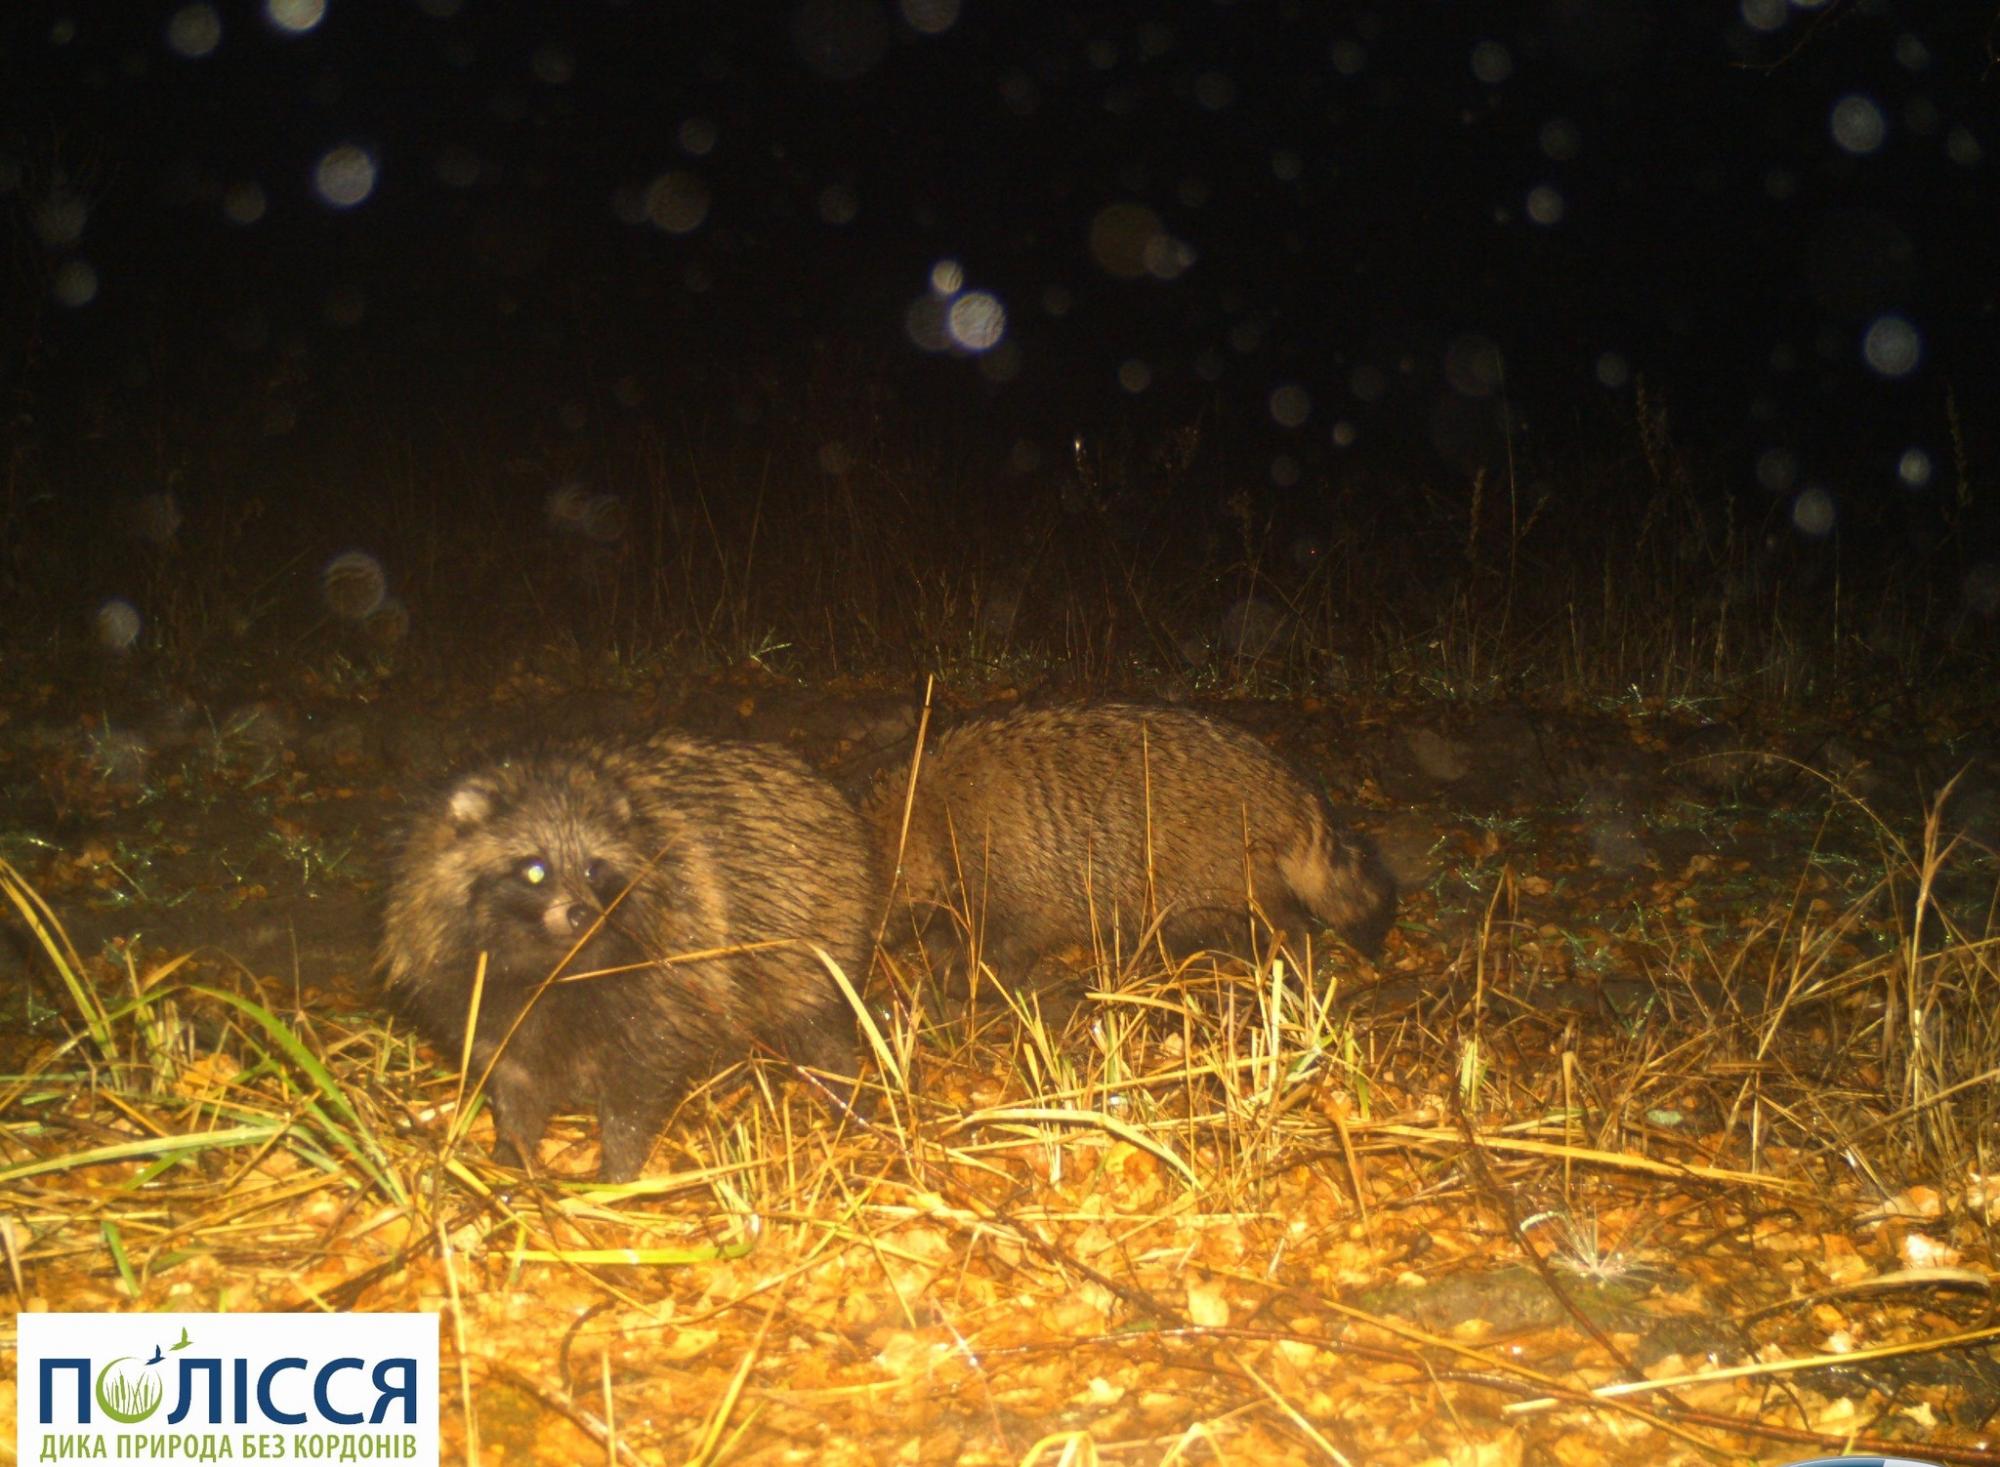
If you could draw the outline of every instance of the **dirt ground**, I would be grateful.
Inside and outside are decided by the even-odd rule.
[[[1906,941],[1925,803],[1955,777],[1942,830],[1962,843],[1923,902],[1936,942],[1987,930],[2000,837],[2000,767],[1991,730],[1915,726],[1891,703],[1782,725],[1747,709],[1425,704],[1357,708],[1309,700],[1196,704],[1250,727],[1322,779],[1337,807],[1379,842],[1404,892],[1400,920],[1381,965],[1338,968],[1339,1001],[1382,1096],[1435,1083],[1398,1046],[1459,1028],[1472,1008],[1496,1015],[1514,1047],[1493,1060],[1526,1076],[1577,1033],[1671,1054],[1694,1026],[1754,1022],[1775,1002],[1774,967],[1751,961],[1776,921],[1808,926],[1858,911],[1842,950],[1858,966]],[[790,744],[852,791],[910,745],[917,695],[866,688],[805,689],[748,673],[670,692],[577,696],[525,673],[496,688],[346,696],[269,693],[202,705],[115,687],[86,699],[46,686],[14,699],[0,727],[1,850],[49,901],[85,957],[194,953],[202,966],[239,974],[302,1013],[364,1017],[380,1009],[372,972],[386,859],[408,804],[466,761],[525,738],[671,727]],[[1542,1220],[1524,1187],[1511,1219],[1471,1227],[1420,1266],[1451,1229],[1418,1210],[1433,1183],[1399,1173],[1374,1206],[1406,1210],[1365,1269],[1345,1268],[1337,1306],[1444,1338],[1474,1318],[1503,1339],[1573,1329],[1577,1310],[1633,1346],[1638,1366],[1743,1358],[1769,1297],[1770,1261],[1732,1243],[1759,1227],[1757,1211],[1635,1223],[1651,1262],[1628,1273],[1606,1268],[1557,1292],[1517,1246]],[[1102,1361],[1048,1389],[1022,1386],[1018,1373],[1048,1369],[1047,1342],[1016,1331],[1010,1347],[973,1364],[984,1393],[925,1365],[921,1420],[826,1392],[866,1391],[817,1367],[762,1382],[760,1424],[735,1455],[777,1461],[831,1430],[856,1460],[909,1459],[1011,1460],[1066,1429],[1125,1439],[1130,1460],[1156,1460],[1162,1441],[1230,1412],[1195,1390],[1188,1407],[1109,1385]],[[488,1460],[554,1460],[604,1434],[577,1414],[597,1382],[572,1379],[566,1334],[557,1389],[552,1358],[523,1358],[484,1377],[478,1414]],[[1930,1391],[1968,1432],[2000,1410],[2000,1365],[1986,1349],[1851,1367],[1824,1389],[1867,1399],[1878,1424]],[[63,1031],[63,998],[12,927],[5,1033],[10,1065]],[[1691,1074],[1648,1097],[1643,1114],[1667,1144],[1728,1129],[1724,1091]],[[950,1336],[949,1310],[839,1329],[893,1378],[899,1341]],[[467,1314],[499,1335],[517,1326],[514,1274],[499,1274]],[[671,1415],[670,1396],[646,1396],[664,1360],[635,1359],[628,1340],[616,1366],[636,1397]],[[1395,1426],[1347,1424],[1391,1460],[1440,1460],[1436,1441],[1389,1453]],[[1497,1456],[1443,1452],[1453,1460],[1521,1460],[1521,1436],[1461,1423],[1442,1435],[1515,1444]],[[1923,1180],[1884,1175],[1838,1205],[1849,1217]],[[1295,1367],[1289,1399],[1319,1399],[1296,1335],[1271,1347]],[[1567,1217],[1569,1251],[1587,1259],[1615,1252]],[[1597,1444],[1598,1460],[1682,1460],[1650,1436],[1642,1458]],[[1550,1375],[1583,1358],[1574,1339],[1536,1356]],[[1095,1303],[1130,1326],[1143,1296],[1116,1292]],[[1298,1314],[1280,1292],[1250,1319],[1259,1329]],[[1186,1368],[1155,1341],[1147,1358],[1163,1380]],[[1826,1225],[1788,1201],[1778,1208],[1809,1234]],[[1853,1223],[1863,1249],[1891,1247],[1874,1224]],[[1294,1211],[1306,1215],[1344,1213],[1329,1194]],[[1823,1074],[1829,1102],[1862,1075]],[[1726,1240],[1710,1254],[1683,1254],[1691,1235]],[[542,1357],[560,1319],[530,1323]],[[1837,1028],[1807,1005],[1787,1025]],[[603,1307],[586,1292],[560,1307],[588,1315]],[[1274,1208],[1289,1207],[1282,1173],[1265,1190]],[[1720,1311],[1687,1304],[1720,1291],[1734,1302]],[[1191,1284],[1190,1319],[1212,1314]],[[970,711],[941,697],[938,720]]]

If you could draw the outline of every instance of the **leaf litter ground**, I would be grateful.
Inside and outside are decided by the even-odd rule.
[[[496,1166],[451,1074],[382,1017],[368,974],[387,836],[404,793],[551,695],[527,675],[498,693],[398,708],[302,695],[247,704],[186,734],[63,718],[49,693],[0,726],[0,768],[25,811],[5,855],[12,984],[0,1100],[0,1231],[18,1309],[439,1309],[446,1317],[449,1452],[482,1461],[967,1461],[1675,1462],[1788,1459],[1843,1449],[1983,1462],[2000,1391],[1993,1341],[1993,832],[2000,782],[1945,728],[1918,744],[1866,710],[1808,730],[1664,709],[1222,704],[1313,771],[1383,844],[1407,892],[1401,922],[1379,967],[1338,951],[1269,951],[1265,961],[1085,953],[1021,986],[945,994],[906,961],[881,963],[873,989],[886,1022],[877,1107],[860,1121],[772,1064],[698,1094],[635,1185],[596,1188],[590,1124],[560,1126],[534,1182]],[[578,717],[784,739],[849,778],[908,735],[902,700],[729,678],[671,701],[634,695]],[[1923,796],[1972,766],[1928,825]]]

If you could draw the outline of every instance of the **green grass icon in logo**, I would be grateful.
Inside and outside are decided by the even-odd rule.
[[[144,1421],[158,1409],[164,1399],[164,1383],[161,1376],[148,1368],[152,1362],[142,1366],[133,1355],[108,1361],[98,1372],[94,1389],[96,1404],[107,1417],[122,1424],[134,1424]],[[155,1362],[161,1357],[156,1347],[154,1354]]]

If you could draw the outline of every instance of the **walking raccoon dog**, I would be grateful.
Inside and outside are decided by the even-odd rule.
[[[814,1068],[853,1075],[857,1052],[852,1010],[807,943],[822,946],[858,986],[863,981],[881,901],[870,848],[856,813],[832,786],[783,749],[665,734],[635,744],[558,746],[470,771],[415,820],[395,871],[381,956],[390,990],[419,1029],[455,1062],[463,1052],[478,957],[488,956],[470,1073],[486,1073],[501,1152],[531,1164],[552,1114],[560,1107],[595,1107],[602,1132],[601,1177],[619,1181],[636,1175],[688,1084],[764,1047]]]
[[[1245,947],[1251,899],[1272,925],[1296,936],[1321,923],[1370,956],[1378,953],[1396,907],[1393,880],[1372,845],[1341,827],[1316,789],[1247,731],[1188,711],[1119,704],[1014,711],[974,720],[948,731],[922,751],[897,889],[893,936],[905,916],[926,949],[955,925],[947,911],[970,917],[986,964],[1004,978],[1024,977],[1035,959],[1069,944],[1117,936],[1126,952],[1157,916],[1168,945]],[[875,783],[861,805],[885,872],[896,859],[909,780],[908,761]]]

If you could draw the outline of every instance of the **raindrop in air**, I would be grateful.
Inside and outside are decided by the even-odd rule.
[[[56,270],[51,285],[51,294],[58,303],[70,307],[86,306],[96,299],[99,288],[98,276],[93,266],[79,258],[64,261]]]
[[[112,599],[102,604],[94,615],[94,625],[99,645],[110,652],[128,652],[137,640],[143,624],[139,611],[129,602],[122,599]]]
[[[1475,77],[1484,85],[1497,86],[1508,80],[1513,73],[1513,61],[1508,48],[1499,42],[1487,40],[1476,43],[1471,54],[1471,68]]]
[[[315,28],[323,21],[325,14],[325,0],[265,0],[263,8],[266,19],[275,29],[292,34],[302,34]]]
[[[710,195],[707,185],[696,175],[680,171],[670,171],[657,177],[645,192],[645,213],[649,221],[664,232],[676,235],[692,233],[705,222],[710,206]]]
[[[320,197],[331,206],[344,209],[354,207],[367,199],[376,184],[376,165],[369,153],[357,144],[342,144],[322,155],[315,167],[314,186]]]
[[[184,6],[173,14],[167,25],[166,40],[169,49],[185,59],[200,59],[213,53],[220,44],[222,32],[221,18],[214,6],[206,2]]]
[[[917,33],[925,35],[939,35],[950,29],[958,20],[960,12],[960,0],[900,0],[899,13],[906,24]]]
[[[31,222],[37,237],[45,247],[58,248],[75,244],[81,237],[88,219],[89,207],[81,195],[58,184],[31,209]]]
[[[1192,266],[1196,257],[1193,247],[1185,241],[1165,234],[1155,236],[1147,242],[1143,255],[1145,269],[1153,278],[1165,281],[1174,280]]]
[[[263,218],[269,205],[263,188],[255,182],[241,182],[229,186],[224,193],[221,207],[224,218],[233,224],[242,225],[254,224]]]
[[[975,353],[988,351],[999,344],[1005,332],[1006,312],[997,298],[985,291],[969,291],[952,301],[947,314],[947,329],[953,342],[961,348]]]
[[[928,352],[946,351],[950,343],[947,315],[948,299],[933,292],[928,292],[909,304],[904,315],[905,335],[919,348]]]
[[[1147,206],[1133,202],[1120,202],[1103,207],[1092,219],[1088,231],[1088,246],[1091,256],[1104,271],[1116,277],[1131,279],[1148,273],[1151,252],[1165,231],[1159,216]]]
[[[808,69],[831,81],[854,81],[868,72],[881,60],[890,39],[889,24],[874,0],[806,0],[792,13],[791,38],[795,54]]]
[[[1236,89],[1234,81],[1224,73],[1208,70],[1197,77],[1194,87],[1195,100],[1202,110],[1210,112],[1220,112],[1228,109],[1235,101]]]
[[[364,620],[382,606],[387,596],[387,575],[379,560],[372,554],[356,549],[338,554],[326,564],[321,573],[321,595],[329,611],[341,619],[358,622]]]
[[[1273,421],[1285,428],[1296,428],[1304,424],[1311,412],[1311,399],[1306,390],[1297,384],[1284,384],[1275,389],[1269,396],[1268,408]]]
[[[713,152],[719,140],[719,129],[713,120],[703,117],[695,117],[684,120],[677,132],[677,142],[684,152],[693,157],[704,157]]]
[[[1897,477],[1904,486],[1913,489],[1920,489],[1928,486],[1932,479],[1934,470],[1931,456],[1922,448],[1913,446],[1905,450],[1899,458],[1896,471]]]
[[[576,64],[574,54],[562,47],[554,45],[543,45],[535,50],[530,59],[530,68],[538,81],[544,85],[553,87],[567,85],[574,77]]]
[[[1884,314],[1869,325],[1863,339],[1863,356],[1869,366],[1883,377],[1898,378],[1907,376],[1916,369],[1921,359],[1922,343],[1918,330],[1906,319],[1896,314]]]
[[[1538,144],[1543,155],[1552,162],[1564,162],[1574,160],[1581,151],[1581,136],[1575,125],[1565,119],[1555,118],[1544,123],[1538,131]]]
[[[1739,13],[1746,26],[1755,31],[1767,33],[1781,29],[1786,22],[1788,11],[1786,0],[1740,0]]]
[[[1872,99],[1859,94],[1851,94],[1840,99],[1832,109],[1829,120],[1829,129],[1836,145],[1849,154],[1862,156],[1878,152],[1886,140],[1887,124],[1882,111]]]
[[[165,547],[173,542],[183,522],[183,516],[176,495],[171,491],[157,491],[137,496],[121,504],[118,516],[119,527],[131,538],[159,547]]]
[[[1813,538],[1823,538],[1833,531],[1836,521],[1836,507],[1832,495],[1823,487],[1813,486],[1802,490],[1792,503],[1791,515],[1794,526],[1802,533]]]
[[[479,182],[483,166],[478,157],[471,149],[455,144],[445,144],[436,154],[433,164],[434,173],[440,183],[455,190],[471,189]]]
[[[2000,617],[2000,565],[1989,560],[1974,565],[1966,573],[1961,582],[1961,601],[1966,612],[1987,621]]]
[[[842,226],[853,222],[858,214],[858,199],[854,189],[844,184],[830,184],[820,190],[817,202],[818,214],[823,223],[833,226]]]
[[[1756,461],[1755,471],[1759,484],[1767,491],[1775,495],[1789,492],[1797,480],[1799,465],[1796,455],[1788,449],[1772,446],[1760,453]]]
[[[1457,338],[1447,347],[1444,364],[1446,378],[1455,392],[1467,397],[1489,397],[1504,385],[1504,360],[1498,344],[1477,333],[1467,333]]]

